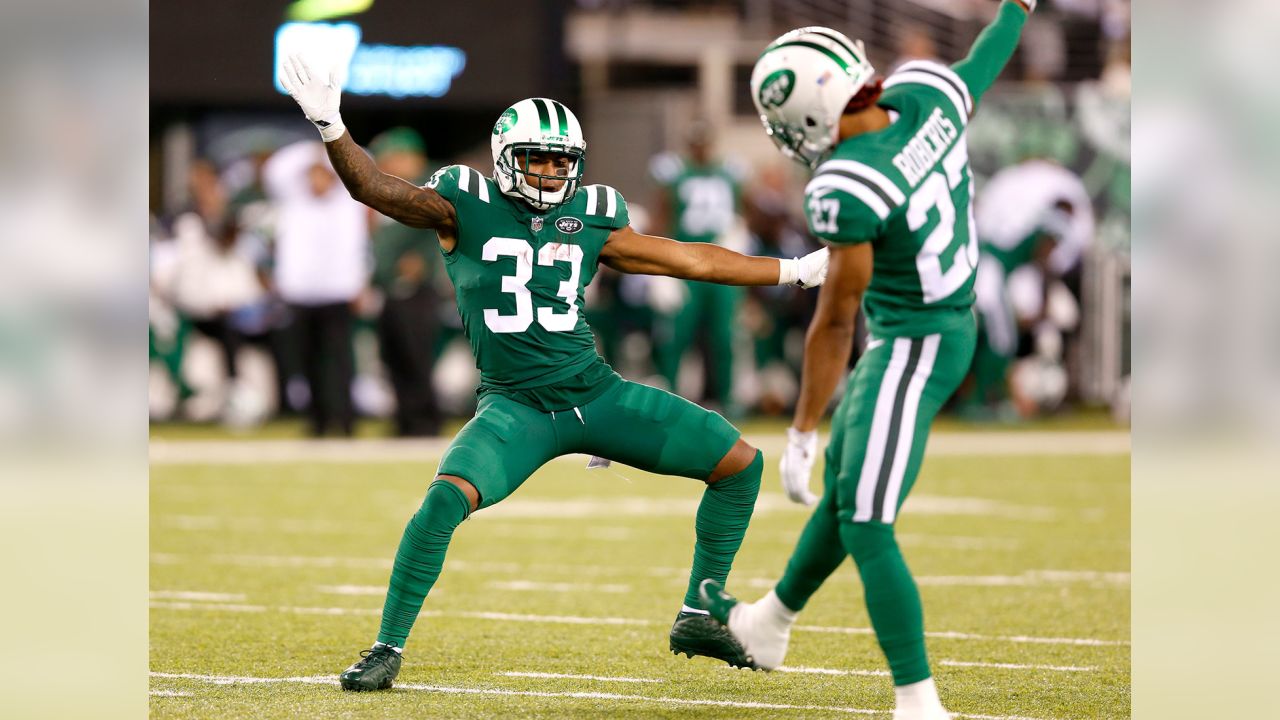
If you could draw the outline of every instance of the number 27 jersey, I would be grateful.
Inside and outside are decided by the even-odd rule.
[[[582,314],[583,292],[595,275],[601,250],[612,231],[629,224],[627,206],[621,194],[606,185],[581,186],[568,203],[542,212],[500,192],[495,182],[470,167],[455,165],[439,169],[427,184],[454,206],[457,220],[457,244],[452,252],[444,254],[445,267],[454,287],[457,304],[484,386],[516,391],[544,387],[599,366],[609,369],[596,350],[594,337]]]
[[[973,222],[973,187],[964,132],[974,102],[963,80],[947,66],[919,60],[905,64],[887,80],[879,105],[891,111],[891,124],[882,130],[850,137],[839,144],[829,159],[819,165],[805,189],[805,211],[811,233],[834,246],[870,242],[873,248],[873,276],[862,303],[871,333],[879,337],[917,337],[972,323],[973,277],[978,258],[978,244]]]

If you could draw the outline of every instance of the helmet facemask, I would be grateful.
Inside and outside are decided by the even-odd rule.
[[[573,197],[579,187],[585,168],[585,153],[583,149],[539,143],[514,143],[502,149],[495,166],[495,175],[501,178],[500,185],[508,185],[535,209],[544,210],[563,204]],[[548,175],[521,169],[530,167],[530,156],[535,153],[547,153],[567,156],[572,160],[565,175]],[[529,177],[541,180],[563,181],[563,185],[556,192],[543,189],[540,182],[535,186],[528,182]]]
[[[494,127],[491,139],[491,148],[494,165],[494,180],[503,194],[520,199],[537,210],[544,211],[570,201],[577,192],[584,174],[586,145],[579,122],[574,114],[557,101],[545,98],[529,98],[515,103],[502,114]],[[530,167],[530,156],[537,153],[564,155],[571,159],[565,175],[546,175],[525,170]],[[541,180],[563,181],[563,186],[554,192],[541,188]],[[531,185],[526,176],[531,176],[537,184]]]

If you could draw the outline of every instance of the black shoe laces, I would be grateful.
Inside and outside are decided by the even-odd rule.
[[[360,652],[361,660],[357,662],[356,666],[363,669],[390,659],[391,656],[397,655],[393,645],[386,645],[380,647],[367,649]]]

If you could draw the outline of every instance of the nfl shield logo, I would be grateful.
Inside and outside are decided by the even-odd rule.
[[[531,220],[531,227],[534,232],[538,232],[542,230],[544,221],[542,217],[533,217]]]

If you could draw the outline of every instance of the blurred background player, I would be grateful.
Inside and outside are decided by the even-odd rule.
[[[657,231],[682,242],[712,243],[745,252],[745,231],[741,224],[743,170],[714,156],[714,141],[709,124],[696,120],[687,131],[685,153],[662,153],[650,161],[650,173],[660,188],[654,203],[654,226]],[[658,295],[654,332],[655,358],[658,371],[673,392],[679,392],[679,371],[685,353],[697,339],[704,350],[704,397],[711,398],[720,409],[731,416],[740,414],[733,397],[735,320],[744,294],[742,288],[704,282],[654,279],[651,296]]]
[[[784,154],[815,170],[806,190],[805,207],[811,231],[832,247],[830,271],[807,335],[800,397],[779,472],[790,499],[812,505],[809,483],[818,443],[817,427],[851,355],[859,303],[866,316],[871,337],[836,409],[825,460],[824,491],[777,586],[757,603],[740,603],[712,580],[704,581],[702,599],[714,620],[727,626],[760,668],[776,669],[785,657],[791,626],[810,598],[850,555],[861,577],[867,611],[896,686],[894,720],[950,720],[935,687],[926,651],[922,599],[894,536],[899,509],[915,484],[933,419],[963,380],[972,360],[977,331],[971,309],[978,244],[971,207],[973,189],[964,131],[974,110],[1014,52],[1031,7],[1016,0],[1007,0],[964,60],[951,67],[928,61],[907,62],[886,80],[877,78],[861,44],[825,27],[805,27],[783,35],[766,48],[752,72],[753,97],[769,136]],[[700,617],[681,621],[689,626],[712,622]]]
[[[435,292],[434,280],[439,269],[439,242],[434,230],[412,228],[371,210],[373,228],[371,238],[374,260],[372,284],[381,294],[382,306],[377,322],[380,353],[395,392],[395,433],[401,437],[430,436],[439,434],[441,419],[432,381],[433,358],[439,332],[438,297]],[[380,170],[420,185],[427,183],[431,174],[422,137],[409,127],[398,127],[384,132],[371,140],[370,149]]]
[[[587,146],[578,120],[562,103],[544,98],[525,99],[504,110],[491,130],[492,178],[462,164],[439,169],[423,187],[381,172],[347,132],[339,114],[340,92],[333,67],[320,64],[313,70],[300,55],[290,55],[284,65],[285,86],[325,140],[325,150],[352,197],[408,226],[435,229],[481,377],[478,410],[445,452],[422,505],[406,527],[395,559],[376,643],[339,677],[344,690],[360,691],[389,689],[400,669],[402,649],[437,578],[454,531],[470,514],[510,496],[543,464],[564,454],[584,453],[654,472],[698,479],[707,483],[695,522],[697,541],[686,595],[668,640],[672,652],[710,656],[737,666],[748,664],[741,647],[723,627],[705,626],[679,631],[681,619],[706,614],[697,595],[701,579],[725,579],[747,529],[759,490],[764,458],[721,416],[664,391],[624,380],[598,356],[594,337],[579,308],[598,263],[625,272],[748,285],[819,285],[826,273],[826,251],[788,260],[745,256],[711,244],[679,242],[638,233],[630,226],[625,199],[610,186],[582,184]]]
[[[996,173],[979,194],[976,209],[981,254],[975,282],[975,306],[979,319],[979,341],[973,364],[974,385],[968,417],[1008,417],[1009,400],[1017,417],[1028,418],[1060,402],[1067,391],[1066,340],[1079,325],[1079,274],[1082,255],[1093,242],[1094,220],[1090,198],[1079,176],[1050,160],[1030,159]],[[1016,357],[1025,356],[1014,375],[1009,372]]]
[[[369,282],[369,224],[367,208],[352,199],[338,180],[320,142],[304,141],[285,146],[270,157],[262,171],[266,193],[276,207],[275,246],[273,276],[274,290],[289,307],[293,319],[289,330],[306,376],[310,433],[317,437],[332,433],[348,437],[354,434],[355,412],[351,395],[354,366],[352,343],[353,305]]]

